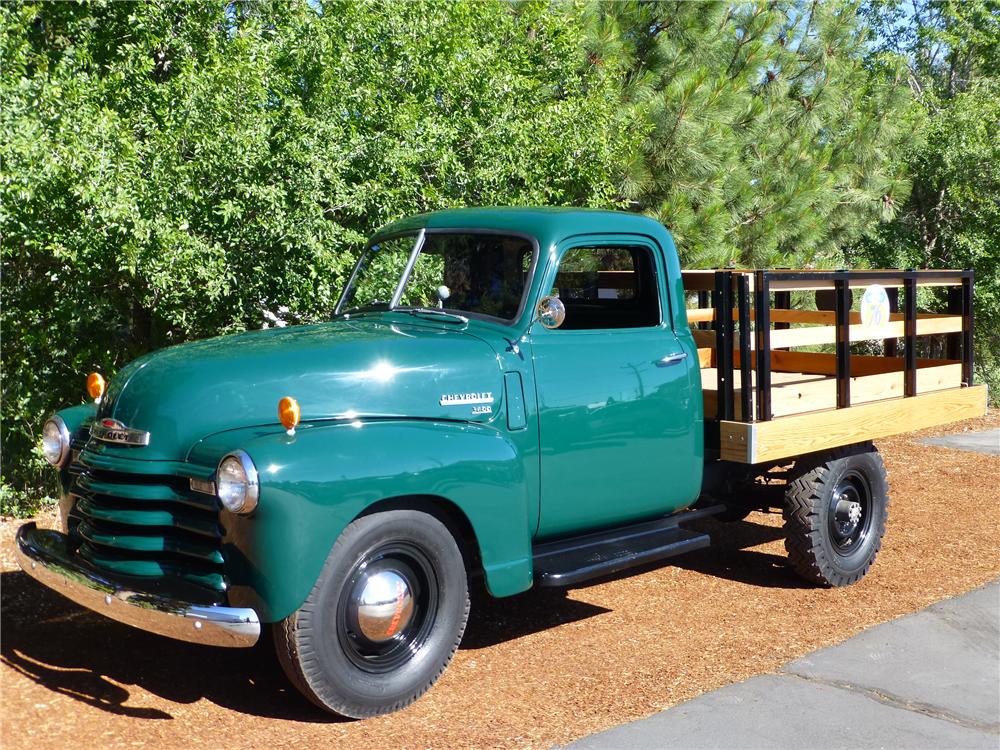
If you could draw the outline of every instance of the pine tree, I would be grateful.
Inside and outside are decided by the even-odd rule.
[[[841,248],[884,219],[890,218],[909,190],[893,155],[904,135],[902,116],[909,95],[896,79],[874,78],[863,66],[865,35],[854,6],[848,2],[684,3],[652,1],[592,5],[590,16],[591,59],[619,69],[626,103],[648,124],[648,135],[625,180],[624,191],[632,206],[663,221],[673,231],[687,266],[828,266],[842,263]]]

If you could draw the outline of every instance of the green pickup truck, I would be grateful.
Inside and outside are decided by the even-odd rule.
[[[43,449],[62,480],[62,532],[25,525],[17,533],[17,560],[28,574],[80,604],[133,626],[187,641],[220,646],[252,646],[268,624],[286,674],[309,700],[342,717],[366,717],[399,709],[419,697],[441,675],[462,639],[470,605],[470,580],[500,598],[538,586],[568,586],[709,545],[709,536],[686,525],[704,515],[739,521],[756,508],[784,507],[790,566],[817,585],[850,585],[867,572],[880,546],[887,513],[887,480],[873,438],[981,414],[986,388],[972,384],[972,276],[970,271],[682,271],[671,236],[661,224],[639,215],[604,211],[496,208],[450,210],[406,218],[386,226],[363,248],[329,323],[278,327],[175,346],[141,357],[107,380],[93,373],[86,383],[93,402],[61,410],[45,424]],[[916,287],[931,285],[947,292],[949,314],[918,314]],[[918,359],[920,337],[942,336],[945,359]],[[856,341],[875,341],[881,352],[859,351]]]

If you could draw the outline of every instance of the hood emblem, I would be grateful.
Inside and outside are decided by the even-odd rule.
[[[474,392],[472,393],[450,394],[443,394],[440,398],[440,406],[446,406],[472,405],[481,404],[491,404],[495,401],[492,392]]]
[[[103,442],[136,446],[145,446],[149,444],[150,438],[150,432],[133,429],[114,419],[102,419],[99,423],[95,423],[91,426],[90,433],[92,437]]]

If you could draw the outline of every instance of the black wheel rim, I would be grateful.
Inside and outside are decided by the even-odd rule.
[[[855,471],[849,471],[838,482],[831,496],[828,517],[830,536],[835,551],[840,555],[846,557],[854,554],[863,547],[872,526],[872,496],[869,483],[863,475]]]
[[[385,673],[398,669],[413,658],[425,645],[437,618],[439,599],[439,587],[433,564],[417,546],[404,542],[394,542],[377,547],[365,555],[352,571],[340,597],[336,619],[337,637],[348,659],[358,668],[371,673]],[[395,601],[383,605],[388,612],[387,619],[376,626],[381,632],[373,638],[372,628],[365,626],[365,618],[358,613],[363,607],[361,595],[374,578],[401,586],[409,593],[408,601],[413,607],[401,618],[404,597],[402,592]]]

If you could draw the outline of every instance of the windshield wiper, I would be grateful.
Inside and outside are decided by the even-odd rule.
[[[433,308],[412,307],[408,308],[396,308],[416,317],[426,317],[440,319],[445,322],[460,324],[466,324],[470,321],[467,317],[460,315]]]
[[[369,312],[384,310],[389,310],[389,302],[376,301],[368,304],[347,309],[335,314],[333,318],[341,317],[347,315]]]

